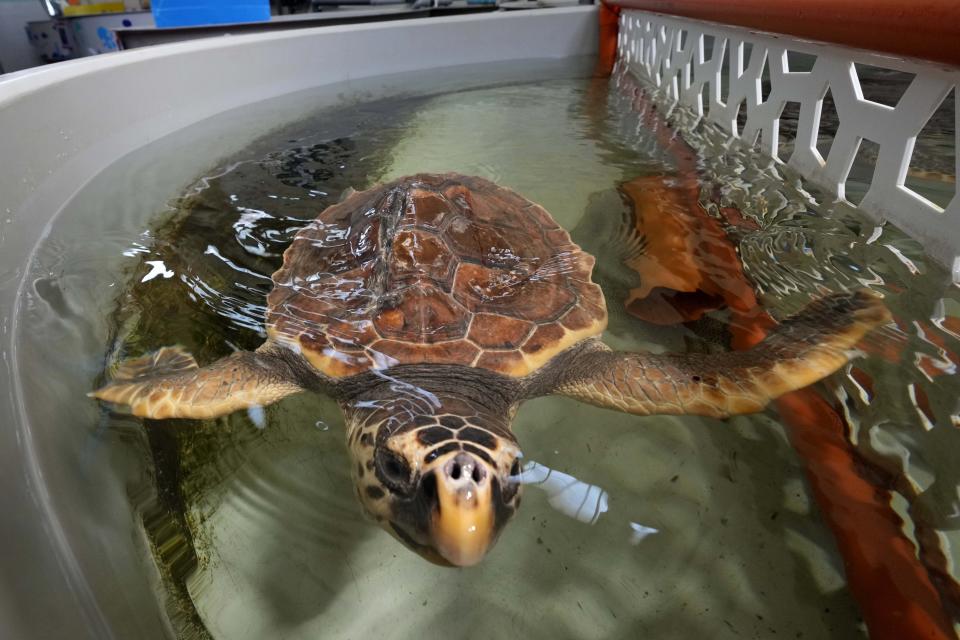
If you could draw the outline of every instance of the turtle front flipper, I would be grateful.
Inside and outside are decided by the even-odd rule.
[[[214,418],[242,409],[269,404],[303,390],[295,370],[283,355],[269,352],[237,352],[201,369],[192,356],[180,347],[165,347],[156,352],[123,362],[118,368],[112,382],[88,395],[108,402],[128,406],[133,415],[154,419],[175,418]]]
[[[877,295],[867,291],[831,295],[816,301],[775,328],[767,338],[750,350],[717,354],[668,354],[662,355],[615,352],[603,349],[583,352],[554,389],[554,393],[569,396],[591,404],[641,415],[663,414],[723,417],[760,411],[772,400],[784,394],[809,385],[834,372],[847,362],[856,343],[872,329],[889,321],[890,313]]]

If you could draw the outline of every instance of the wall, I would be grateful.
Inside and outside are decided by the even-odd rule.
[[[49,17],[38,0],[0,0],[0,67],[5,72],[11,72],[39,65],[42,61],[39,56],[34,53],[24,31],[25,24],[29,21],[43,20]]]

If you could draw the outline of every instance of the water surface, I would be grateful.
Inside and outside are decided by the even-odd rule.
[[[523,405],[514,425],[527,459],[594,487],[608,507],[592,523],[555,507],[544,487],[528,486],[523,506],[487,559],[477,569],[455,570],[430,566],[363,517],[352,490],[340,411],[330,399],[303,394],[267,408],[265,429],[242,412],[214,421],[138,421],[106,411],[90,437],[101,445],[131,450],[144,471],[127,486],[161,578],[157,591],[179,638],[431,637],[440,630],[450,637],[611,638],[773,637],[852,638],[865,635],[857,606],[846,589],[841,559],[775,411],[723,421],[691,417],[634,417],[551,397]],[[114,249],[128,259],[109,312],[109,363],[175,343],[185,346],[202,363],[261,344],[269,278],[295,233],[345,192],[418,171],[454,171],[487,177],[541,203],[600,263],[596,277],[606,293],[611,317],[607,344],[624,350],[716,350],[718,341],[703,326],[649,326],[625,312],[623,272],[614,259],[626,204],[617,186],[643,176],[669,176],[677,169],[618,88],[603,81],[574,77],[400,97],[326,110],[279,129],[205,173],[132,241]],[[700,150],[701,201],[710,214],[735,206],[753,224],[730,229],[748,276],[770,313],[781,318],[826,291],[868,287],[884,294],[899,323],[870,338],[866,355],[819,387],[848,415],[857,452],[897,482],[894,503],[910,534],[954,558],[957,532],[958,383],[954,371],[960,336],[946,317],[960,315],[957,285],[915,242],[790,177],[786,181],[742,151],[719,148],[715,133],[705,127],[689,141]],[[57,288],[41,278],[36,291],[56,312]],[[62,265],[75,278],[84,265]],[[726,317],[722,311],[713,315],[720,332]],[[658,530],[642,538],[640,526]]]

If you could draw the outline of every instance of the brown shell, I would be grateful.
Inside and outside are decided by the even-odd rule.
[[[479,366],[511,376],[526,376],[575,343],[604,331],[607,318],[602,292],[590,279],[595,259],[581,250],[544,209],[512,191],[481,178],[450,174],[419,174],[359,192],[322,212],[318,218],[300,231],[284,255],[284,264],[273,276],[274,288],[268,298],[267,326],[270,337],[300,350],[315,367],[328,376],[342,377],[393,364],[440,363]]]

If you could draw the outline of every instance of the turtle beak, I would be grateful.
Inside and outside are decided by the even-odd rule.
[[[493,507],[490,472],[484,464],[469,454],[460,452],[436,471],[437,504],[430,521],[430,532],[434,547],[445,560],[456,566],[469,566],[477,564],[484,556],[493,541],[494,536],[495,516]]]

